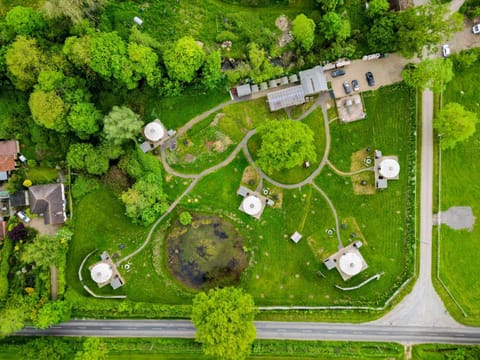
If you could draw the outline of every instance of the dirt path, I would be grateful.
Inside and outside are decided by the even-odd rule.
[[[58,289],[58,274],[57,267],[53,265],[51,266],[50,267],[50,275],[51,293],[51,297],[52,301],[58,300],[57,299]]]

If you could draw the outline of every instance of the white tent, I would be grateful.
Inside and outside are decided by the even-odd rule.
[[[110,265],[104,262],[100,262],[91,268],[91,278],[98,284],[104,283],[110,280],[113,274],[113,273],[112,269]]]
[[[156,121],[152,122],[151,122],[145,126],[144,131],[145,136],[147,140],[154,142],[158,141],[164,137],[165,131],[162,125]]]
[[[396,178],[398,175],[400,170],[400,166],[398,162],[396,160],[389,158],[383,159],[380,164],[379,172],[379,174],[388,179]]]
[[[353,276],[359,273],[362,269],[362,260],[358,254],[350,252],[347,252],[340,257],[339,262],[339,266],[341,271],[346,274],[350,276]]]
[[[258,197],[250,195],[245,198],[242,204],[242,207],[245,213],[249,215],[254,216],[258,214],[262,209],[262,205],[261,201]]]

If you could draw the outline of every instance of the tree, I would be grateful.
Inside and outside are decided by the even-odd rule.
[[[88,173],[94,175],[103,175],[108,171],[109,167],[109,158],[106,153],[105,153],[99,149],[95,149],[94,151],[88,153],[85,157],[85,167]]]
[[[213,89],[217,87],[222,80],[221,63],[221,56],[220,51],[216,50],[218,51],[213,51],[207,56],[204,64],[202,68],[202,84],[208,89]]]
[[[343,5],[344,1],[342,0],[317,0],[321,7],[324,12],[333,11],[339,6]]]
[[[67,252],[67,244],[58,237],[47,235],[37,235],[37,236],[32,243],[27,243],[22,254],[22,259],[28,263],[34,263],[38,266],[43,267],[49,267],[53,265],[57,266],[62,260],[62,256]]]
[[[52,18],[66,17],[70,19],[73,24],[79,24],[85,17],[92,21],[95,20],[97,14],[103,7],[106,4],[107,0],[47,0],[42,9],[47,17]]]
[[[127,107],[123,106],[122,107],[114,106],[108,115],[104,119],[104,133],[107,140],[111,141],[115,144],[119,145],[128,140],[134,139],[139,134],[143,124],[138,115]]]
[[[32,305],[28,298],[18,295],[14,295],[9,297],[4,307],[0,311],[0,336],[7,336],[22,329],[28,316],[29,311],[31,311]]]
[[[41,50],[37,46],[37,41],[34,39],[28,39],[23,36],[18,36],[6,53],[7,75],[17,89],[24,91],[30,89],[35,83],[40,70],[45,67],[44,62],[45,62],[44,55]]]
[[[5,22],[8,27],[12,30],[15,35],[25,35],[23,36],[33,35],[44,27],[45,23],[40,14],[32,8],[20,6],[16,6],[7,13],[5,17]]]
[[[173,80],[178,80],[189,83],[193,81],[198,71],[202,65],[205,59],[205,54],[203,50],[192,37],[187,36],[179,39],[173,46],[166,50],[163,57],[165,65],[167,69],[168,76]]]
[[[296,42],[306,51],[309,51],[313,45],[314,40],[315,36],[315,28],[316,26],[314,21],[303,14],[298,14],[292,23],[292,33]]]
[[[308,126],[302,123],[291,120],[283,120],[281,121],[269,121],[259,126],[257,130],[261,138],[261,145],[258,154],[258,164],[262,169],[268,173],[282,169],[288,169],[302,164],[304,160],[316,161],[316,155],[314,143],[314,133]]]
[[[367,13],[370,18],[380,18],[386,15],[387,12],[390,6],[388,0],[371,0],[368,4],[368,8]]]
[[[396,41],[397,41],[395,33],[394,28],[395,21],[393,15],[386,15],[375,20],[368,33],[367,40],[370,50],[373,52],[387,53],[392,52],[396,49]]]
[[[69,320],[71,315],[71,307],[69,303],[65,301],[51,301],[53,302],[48,302],[42,307],[41,307],[33,321],[33,324],[36,328],[45,329],[53,325]]]
[[[89,136],[98,132],[99,128],[99,124],[101,120],[101,113],[96,109],[94,104],[85,102],[81,102],[75,104],[71,107],[67,117],[67,122],[81,139],[88,139]]]
[[[342,41],[346,39],[350,36],[350,30],[351,32],[350,24],[348,20],[342,19],[340,15],[334,12],[329,12],[325,14],[320,23],[320,27],[322,32],[325,39],[329,40]]]
[[[156,87],[160,82],[161,76],[159,68],[157,67],[158,57],[151,47],[135,43],[130,43],[128,46],[128,56],[132,64],[133,72],[132,82],[133,88],[137,87],[139,79],[145,78],[150,87]]]
[[[88,143],[77,143],[71,145],[67,154],[66,160],[68,165],[74,169],[82,170],[86,167],[85,163],[85,159],[88,154],[94,151],[93,145]]]
[[[417,87],[423,90],[427,88],[431,89],[434,93],[440,93],[444,91],[448,82],[452,80],[454,74],[453,71],[453,65],[450,59],[427,59],[417,64],[409,64],[402,72],[402,76],[406,84],[413,87]]]
[[[77,352],[75,356],[74,360],[101,360],[105,359],[108,352],[106,345],[99,338],[95,337],[87,337],[83,343],[83,347],[82,351]]]
[[[65,112],[65,106],[61,97],[54,91],[45,92],[40,90],[32,93],[29,100],[29,106],[32,116],[36,123],[49,129],[57,128],[62,122]]]
[[[192,312],[192,320],[197,330],[195,337],[196,341],[202,343],[203,350],[206,355],[228,360],[236,360],[245,359],[248,355],[250,351],[250,347],[256,336],[256,330],[253,322],[256,312],[253,299],[251,295],[244,293],[242,289],[228,287],[228,288],[210,290],[206,293],[202,292],[196,295],[193,301]]]
[[[424,46],[429,50],[436,49],[438,44],[445,38],[448,38],[455,32],[463,29],[463,16],[457,13],[448,17],[449,7],[445,5],[430,4],[416,7],[400,12],[397,17],[397,27],[398,49],[401,54],[408,58],[412,57],[416,54],[421,57]]]
[[[476,125],[478,121],[477,115],[473,112],[465,110],[463,106],[457,103],[450,103],[445,105],[438,114],[434,121],[433,126],[441,137],[441,148],[444,149],[454,148],[458,142],[462,142],[466,140],[474,134],[476,129]]]
[[[191,224],[192,220],[192,217],[190,213],[186,211],[180,213],[179,220],[182,225],[187,225]]]
[[[89,67],[106,79],[110,79],[114,74],[118,74],[122,71],[126,71],[123,68],[127,61],[126,52],[126,45],[122,38],[115,32],[98,32],[91,38],[90,45],[90,62]]]
[[[259,83],[277,76],[283,73],[283,69],[280,67],[272,65],[266,56],[264,49],[259,48],[256,43],[251,43],[247,45],[248,51],[248,55],[250,63],[250,70],[248,74],[249,76],[254,82]]]

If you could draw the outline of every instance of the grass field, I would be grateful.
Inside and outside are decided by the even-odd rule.
[[[469,317],[464,316],[445,291],[440,284],[436,283],[451,313],[457,320],[469,325],[480,325],[480,289],[477,285],[478,279],[476,271],[476,262],[470,260],[480,256],[480,228],[478,224],[480,213],[480,186],[478,180],[480,173],[480,166],[478,162],[480,155],[480,135],[477,124],[477,133],[465,143],[458,144],[453,150],[442,151],[441,170],[441,210],[444,211],[453,206],[471,206],[477,221],[471,232],[467,230],[454,230],[444,225],[441,226],[440,259],[440,276],[442,280]],[[470,111],[475,111],[480,117],[480,109],[477,85],[480,80],[480,63],[463,72],[456,73],[454,79],[448,86],[443,98],[443,104],[450,102],[457,102],[463,105]],[[438,235],[435,230],[434,239]]]
[[[467,359],[478,359],[480,356],[480,346],[465,346],[459,345],[437,344],[422,344],[420,345],[414,345],[412,352],[412,359],[419,360],[434,360]]]
[[[314,359],[325,360],[381,359],[398,360],[403,359],[404,350],[402,345],[393,343],[353,342],[270,340],[257,340],[252,343],[251,354],[247,359],[275,360],[273,359],[306,360]],[[204,356],[201,349],[201,345],[191,339],[145,338],[102,338],[101,340],[108,352],[106,359],[130,359],[135,360],[152,359],[165,360],[169,359],[176,360],[188,360],[192,359],[213,360],[213,358]],[[83,339],[77,338],[59,337],[54,339],[46,338],[11,337],[0,341],[0,359],[17,359],[19,354],[35,354],[35,349],[39,355],[53,352],[52,345],[56,347],[73,358],[75,352],[82,348]],[[50,348],[50,351],[41,351],[46,348]]]
[[[123,267],[119,269],[126,281],[126,285],[117,291],[113,291],[109,286],[99,289],[91,279],[88,270],[89,265],[99,260],[100,253],[105,250],[112,256],[117,253],[119,259],[129,254],[139,247],[143,242],[149,229],[141,226],[132,225],[130,218],[125,217],[123,203],[104,186],[87,195],[76,205],[75,214],[75,235],[68,254],[67,279],[70,287],[81,294],[86,294],[83,289],[78,279],[77,271],[81,262],[87,254],[96,249],[98,250],[87,262],[84,267],[83,276],[85,284],[98,294],[103,295],[127,295],[128,299],[134,301],[181,304],[190,301],[191,297],[190,293],[176,286],[170,279],[164,270],[164,261],[165,245],[163,241],[165,228],[160,227],[147,247],[143,252],[129,261],[131,267],[128,273]],[[119,248],[122,243],[124,249]]]

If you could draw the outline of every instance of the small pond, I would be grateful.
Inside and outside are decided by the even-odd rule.
[[[228,221],[215,216],[194,215],[191,225],[183,226],[176,220],[168,236],[168,266],[174,277],[187,287],[198,289],[206,289],[219,286],[228,286],[237,282],[247,263],[246,255],[243,249],[243,238],[235,229],[234,225]]]

